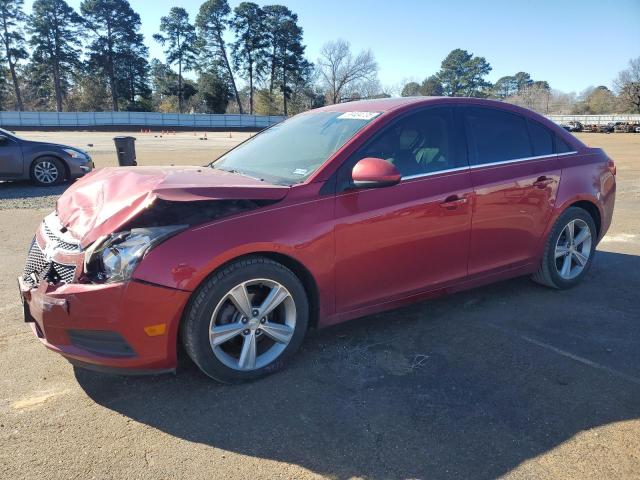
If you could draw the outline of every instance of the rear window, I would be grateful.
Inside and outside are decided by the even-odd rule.
[[[548,129],[536,121],[529,121],[529,131],[530,131],[533,148],[533,152],[534,156],[539,156],[550,155],[554,153],[554,147],[553,143],[554,139],[554,134]]]
[[[470,149],[472,153],[472,163],[477,164],[482,164],[512,160],[533,156],[526,120],[521,116],[491,108],[469,107],[464,114],[470,139]]]

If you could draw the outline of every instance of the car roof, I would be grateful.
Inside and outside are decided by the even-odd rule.
[[[418,106],[435,105],[445,105],[449,104],[490,107],[521,115],[537,121],[553,131],[566,142],[575,147],[585,147],[582,142],[552,121],[537,112],[517,105],[494,99],[485,99],[473,97],[416,96],[418,97],[401,97],[361,100],[330,105],[308,112],[326,111],[345,112],[379,112],[383,114],[379,117],[388,117],[391,112],[410,110]]]
[[[405,106],[413,104],[430,103],[448,97],[423,97],[399,97],[361,100],[345,102],[326,106],[319,109],[325,111],[338,111],[342,112],[351,111],[366,111],[387,112]]]
[[[531,110],[498,100],[469,97],[422,96],[416,96],[414,97],[401,97],[361,100],[329,105],[318,109],[314,111],[359,112],[360,111],[377,112],[385,113],[394,111],[400,109],[429,104],[458,104],[476,105],[497,108],[522,114],[528,116],[540,116]]]

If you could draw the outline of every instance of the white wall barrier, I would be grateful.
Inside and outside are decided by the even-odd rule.
[[[640,123],[640,114],[610,114],[608,115],[547,115],[547,118],[559,124],[566,124],[572,121],[581,123],[585,125],[600,125],[619,122],[630,123]]]
[[[22,112],[1,111],[0,116],[0,127],[31,128],[85,128],[126,127],[164,129],[178,128],[185,129],[262,129],[282,121],[287,117],[281,116],[270,116],[227,114],[170,114],[150,112]],[[628,114],[613,114],[609,115],[546,115],[551,120],[562,125],[571,121],[578,121],[584,124],[606,124],[611,122],[640,123],[640,115]]]
[[[31,128],[63,128],[124,127],[151,128],[160,129],[164,128],[205,129],[219,129],[232,128],[261,129],[283,121],[286,117],[278,116],[241,115],[227,114],[173,114],[141,112],[17,112],[1,111],[0,116],[0,127]]]

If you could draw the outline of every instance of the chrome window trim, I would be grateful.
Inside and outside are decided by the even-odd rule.
[[[559,154],[551,154],[538,156],[528,157],[524,157],[516,159],[495,162],[485,163],[470,166],[471,169],[478,169],[478,168],[494,166],[528,161],[545,159],[550,158],[556,158],[563,155],[575,154],[579,152],[575,151],[572,151],[570,152],[566,152]]]
[[[401,177],[401,180],[407,180],[426,177],[435,175],[439,174],[448,173],[466,170],[469,170],[470,166],[465,166],[463,167],[459,167],[441,170],[419,174],[404,176]]]
[[[538,160],[576,154],[579,152],[575,151],[571,151],[558,154],[553,154],[529,157],[526,157],[510,160],[495,162],[459,167],[420,174],[406,176],[402,176],[400,180],[408,180],[432,176],[434,175],[481,168],[528,161],[534,160]]]

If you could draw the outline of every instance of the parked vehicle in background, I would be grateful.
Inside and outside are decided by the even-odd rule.
[[[582,280],[591,265],[597,244],[609,228],[616,198],[615,164],[601,149],[590,148],[552,122],[534,112],[502,102],[456,97],[415,97],[345,103],[303,113],[258,134],[207,167],[104,168],[73,184],[58,201],[56,211],[47,216],[33,239],[23,275],[18,279],[26,318],[43,344],[81,367],[132,372],[155,372],[175,369],[179,343],[204,373],[225,383],[255,379],[279,369],[299,348],[309,327],[323,327],[424,299],[526,274],[542,285],[557,289],[571,288]]]
[[[66,180],[80,177],[90,172],[95,167],[88,152],[70,146],[27,140],[0,128],[0,180],[30,180],[39,186],[48,186],[57,185]]]
[[[597,126],[596,131],[602,133],[613,133],[615,128],[615,124],[614,122],[610,122],[606,124],[601,124]]]
[[[574,121],[570,121],[570,122],[563,124],[560,125],[561,127],[570,132],[581,132],[583,128],[582,124],[580,122]]]

